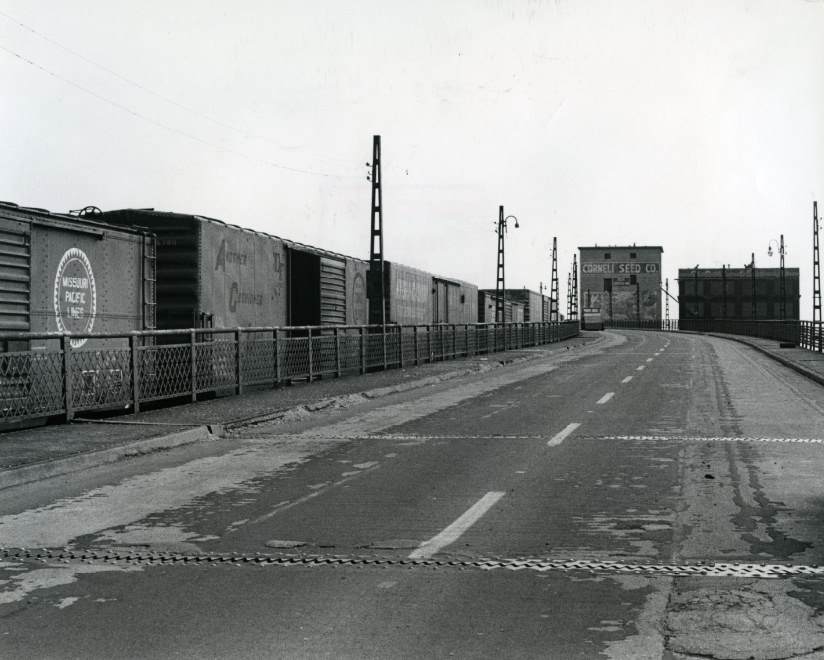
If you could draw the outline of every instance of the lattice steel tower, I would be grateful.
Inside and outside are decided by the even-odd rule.
[[[559,285],[557,269],[557,237],[553,237],[552,260],[552,274],[550,300],[550,322],[555,322],[559,321]]]
[[[817,209],[817,201],[813,201],[813,219],[814,223],[813,244],[813,322],[814,326],[813,331],[818,339],[814,344],[813,348],[816,350],[821,350],[824,339],[821,335],[821,329],[820,325],[822,320],[820,265],[819,240],[819,223]]]
[[[372,190],[371,203],[371,225],[370,260],[367,287],[367,296],[369,300],[369,324],[386,325],[386,298],[384,269],[382,201],[381,174],[381,138],[377,134],[373,139],[373,149],[371,177]]]
[[[571,272],[572,280],[572,291],[571,295],[572,305],[569,318],[572,320],[578,320],[578,285],[577,262],[577,255],[573,255],[572,274]]]

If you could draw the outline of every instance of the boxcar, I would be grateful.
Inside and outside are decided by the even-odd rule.
[[[122,226],[144,227],[157,235],[157,261],[158,273],[157,316],[159,329],[212,328],[362,324],[366,322],[366,263],[356,259],[233,225],[209,217],[155,211],[150,209],[130,209],[105,212],[102,217],[108,222]]]
[[[543,296],[539,293],[524,288],[522,289],[506,289],[506,300],[510,300],[514,303],[520,303],[523,307],[523,320],[527,322],[540,322],[549,320],[548,315],[544,319],[544,311]]]
[[[155,240],[151,234],[133,229],[113,227],[96,220],[99,216],[76,217],[0,202],[0,334],[7,336],[0,339],[0,393],[3,401],[0,420],[39,417],[61,412],[65,401],[60,340],[46,337],[20,340],[7,338],[8,333],[126,334],[133,331],[155,328]],[[117,338],[70,338],[68,349],[72,351],[77,381],[72,383],[75,408],[128,405],[130,398],[128,338]]]
[[[483,323],[492,323],[496,322],[496,289],[485,289],[478,292],[479,321]],[[521,302],[511,299],[507,293],[504,310],[505,322],[524,322],[525,318],[525,305]]]
[[[477,289],[475,285],[458,280],[442,278],[418,269],[388,261],[384,262],[387,303],[387,323],[404,325],[455,324],[473,324],[478,322]],[[372,312],[371,319],[373,323],[379,323],[379,313],[375,314],[375,300],[370,300]]]

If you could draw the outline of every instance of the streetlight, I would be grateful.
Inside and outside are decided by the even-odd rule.
[[[780,258],[780,320],[786,320],[786,300],[785,277],[785,268],[784,264],[785,248],[783,234],[780,237],[780,243],[774,239],[771,239],[768,244],[768,256],[773,256],[772,244],[774,243],[778,246]]]
[[[518,220],[514,215],[504,216],[504,208],[501,204],[499,207],[499,217],[497,226],[498,244],[497,270],[496,287],[496,322],[505,322],[505,273],[504,250],[504,237],[507,232],[507,220],[512,219],[515,221],[514,228],[519,228]]]
[[[756,267],[754,253],[751,253],[751,262],[749,266],[751,269],[751,280],[752,302],[752,310],[751,314],[754,321],[757,317],[756,290]],[[747,266],[745,264],[745,269]]]

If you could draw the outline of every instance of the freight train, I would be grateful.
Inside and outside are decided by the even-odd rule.
[[[325,328],[368,325],[370,316],[367,289],[368,262],[201,216],[142,209],[128,209],[103,212],[93,206],[65,215],[0,201],[0,419],[47,416],[62,409],[69,395],[84,408],[129,407],[129,385],[146,393],[159,386],[157,382],[128,383],[138,373],[152,373],[151,379],[162,378],[147,365],[136,368],[127,335],[134,332],[263,327],[300,327],[295,333],[323,333]],[[478,323],[478,287],[388,261],[384,263],[387,301],[386,323],[398,326]],[[73,350],[72,360],[89,360],[80,380],[63,378],[59,356]],[[142,344],[176,342],[173,334],[140,334]]]

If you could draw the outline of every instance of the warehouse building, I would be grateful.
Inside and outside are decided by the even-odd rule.
[[[610,246],[580,247],[579,309],[598,309],[606,322],[613,320],[645,321],[662,318],[661,309],[661,258],[663,251],[662,246]]]
[[[782,305],[784,309],[784,319],[799,320],[799,268],[785,268],[783,294],[780,268],[694,268],[678,270],[679,296],[679,316],[682,327],[692,319],[705,320],[711,319],[748,320],[776,320],[782,318]]]

